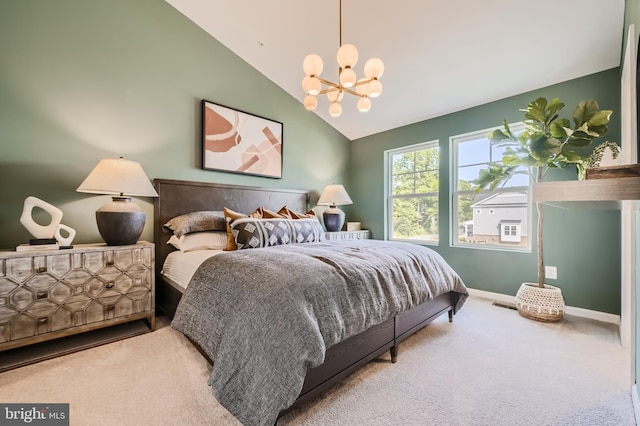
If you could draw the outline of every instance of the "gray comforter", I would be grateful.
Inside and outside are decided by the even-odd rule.
[[[307,369],[321,365],[327,348],[348,338],[445,292],[454,291],[461,294],[457,304],[458,310],[467,298],[467,291],[461,279],[437,253],[423,246],[406,243],[370,240],[357,240],[296,244],[223,253],[206,260],[195,274],[179,304],[172,325],[199,345],[214,363],[209,382],[218,401],[243,423],[249,425],[274,424],[279,412],[292,404],[300,393]]]

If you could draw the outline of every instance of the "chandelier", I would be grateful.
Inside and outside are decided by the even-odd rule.
[[[365,77],[358,79],[353,68],[358,61],[358,52],[355,46],[351,44],[342,44],[342,0],[340,0],[339,27],[339,49],[337,53],[338,71],[338,83],[331,82],[320,77],[323,69],[323,62],[320,56],[316,54],[310,54],[305,57],[303,64],[305,75],[302,82],[303,89],[306,94],[304,101],[305,108],[310,111],[315,110],[318,104],[317,95],[326,94],[330,102],[329,112],[332,117],[340,117],[343,108],[340,104],[345,92],[358,97],[357,107],[360,112],[368,112],[371,107],[371,98],[378,97],[382,91],[382,85],[379,80],[384,71],[384,65],[382,60],[378,58],[371,58],[364,64],[364,71]]]

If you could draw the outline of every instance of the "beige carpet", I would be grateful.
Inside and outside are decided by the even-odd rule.
[[[621,425],[635,425],[628,378],[628,357],[620,345],[616,326],[572,317],[555,324],[539,323],[522,318],[515,311],[494,306],[484,299],[471,298],[451,324],[443,317],[401,345],[398,364],[391,364],[386,356],[373,362],[314,401],[280,419],[279,425]],[[155,332],[0,374],[0,402],[69,402],[71,425],[235,425],[239,424],[215,401],[206,383],[210,370],[206,362],[184,337],[168,326]]]

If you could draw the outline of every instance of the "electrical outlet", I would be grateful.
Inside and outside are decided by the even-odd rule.
[[[545,274],[546,278],[551,279],[557,279],[557,267],[553,266],[545,266]]]

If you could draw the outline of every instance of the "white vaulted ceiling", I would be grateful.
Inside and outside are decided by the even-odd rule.
[[[328,113],[329,101],[322,95],[314,112],[351,140],[482,104],[619,66],[623,36],[624,0],[393,0],[342,0],[342,42],[355,44],[360,54],[355,69],[359,77],[363,75],[363,64],[369,57],[380,57],[385,64],[382,95],[372,100],[372,109],[365,114],[357,110],[355,96],[344,95],[342,116],[333,119]],[[324,61],[323,78],[337,82],[336,52],[339,46],[339,0],[165,0],[301,103],[304,98],[301,83],[304,73],[301,65],[307,54],[318,53]]]

